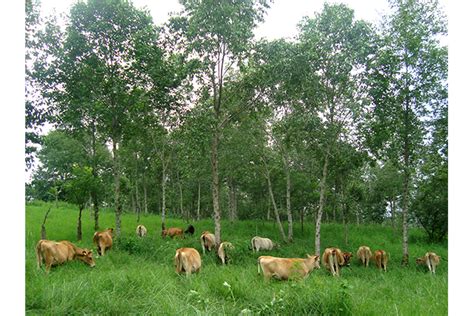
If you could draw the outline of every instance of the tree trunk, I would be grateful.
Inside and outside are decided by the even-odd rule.
[[[148,214],[148,210],[147,195],[147,188],[144,176],[143,179],[143,202],[144,214]]]
[[[50,206],[45,214],[43,222],[41,226],[41,239],[45,239],[47,238],[46,235],[46,231],[45,224],[48,216],[51,209],[51,207]]]
[[[286,234],[281,222],[280,219],[277,206],[274,197],[272,187],[269,170],[263,158],[262,160],[264,163],[265,171],[267,182],[270,198],[273,206],[275,218],[276,221],[281,235],[283,240],[286,242],[287,240]]]
[[[304,208],[301,208],[300,211],[300,216],[301,230],[302,236],[304,232]]]
[[[348,228],[347,213],[347,206],[343,206],[342,213],[342,218],[344,227],[345,245],[348,246]]]
[[[391,224],[393,232],[395,232],[395,216],[394,201],[392,198],[389,202],[391,211]]]
[[[405,100],[404,122],[405,128],[403,149],[404,149],[403,155],[404,165],[404,179],[403,202],[402,218],[403,226],[403,239],[402,243],[403,249],[402,265],[407,267],[409,258],[408,245],[408,210],[409,188],[410,177],[409,164],[409,134],[410,126],[408,113],[409,111],[409,99],[407,96]]]
[[[283,161],[285,169],[286,181],[286,203],[288,222],[288,241],[291,242],[293,241],[293,223],[291,205],[291,174],[290,174],[288,158],[286,155],[283,155]]]
[[[329,157],[329,149],[326,153],[323,168],[323,174],[320,185],[320,196],[318,208],[318,212],[316,213],[315,214],[315,253],[316,255],[320,255],[320,234],[322,214],[324,209],[324,198],[327,173]]]
[[[94,181],[98,181],[97,172],[96,151],[96,142],[95,123],[93,123],[92,126],[92,175],[94,179]],[[94,207],[94,227],[95,231],[99,231],[99,206],[98,195],[96,190],[92,190],[91,195]]]
[[[77,240],[80,241],[82,240],[82,220],[81,220],[83,208],[84,208],[84,205],[80,205],[79,208],[79,213],[77,225]]]
[[[201,185],[199,181],[198,184],[198,193],[197,210],[197,220],[200,220],[200,206],[201,202],[200,204],[201,194]]]
[[[117,143],[116,139],[111,140],[113,144],[112,148],[113,154],[113,159],[114,181],[114,193],[115,215],[115,228],[116,236],[119,237],[121,232],[121,219],[122,207],[120,201],[120,172],[118,155],[117,150]]]
[[[162,205],[161,224],[162,230],[166,229],[165,228],[166,207],[166,164],[164,160],[164,153],[162,156]]]
[[[219,185],[218,162],[218,153],[219,139],[219,135],[217,131],[215,131],[213,137],[211,149],[211,161],[212,183],[212,194],[213,202],[214,220],[215,228],[214,232],[216,239],[216,244],[219,245],[221,241],[221,229],[220,216],[221,218],[219,199]]]
[[[184,215],[183,202],[183,197],[182,186],[181,181],[178,173],[178,187],[179,191],[180,207],[180,213],[182,218],[183,218],[185,214]],[[186,213],[186,221],[188,221],[188,217]]]

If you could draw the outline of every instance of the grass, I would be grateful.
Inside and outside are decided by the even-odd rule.
[[[296,227],[294,244],[286,245],[280,242],[277,229],[272,222],[256,221],[243,221],[232,224],[226,221],[222,222],[223,240],[231,241],[235,245],[231,265],[223,266],[218,263],[217,256],[210,254],[202,255],[203,267],[201,273],[193,275],[189,278],[175,274],[173,264],[175,249],[185,246],[197,248],[200,253],[199,232],[206,230],[214,231],[211,219],[194,222],[197,231],[193,237],[182,240],[162,239],[160,235],[160,217],[155,215],[143,216],[141,222],[148,228],[148,236],[143,239],[135,238],[136,216],[124,213],[122,220],[122,237],[114,241],[113,249],[104,257],[96,259],[96,268],[91,268],[80,262],[71,262],[58,267],[53,267],[49,275],[36,267],[34,247],[40,236],[40,225],[49,204],[36,202],[26,205],[26,314],[90,314],[113,315],[133,314],[172,315],[299,315],[303,314],[342,315],[446,315],[448,311],[448,257],[447,244],[426,244],[421,231],[413,228],[410,233],[410,265],[407,269],[399,266],[402,258],[400,236],[394,234],[391,228],[377,225],[350,226],[349,245],[345,246],[343,226],[336,224],[322,224],[322,247],[335,246],[355,253],[359,245],[366,244],[373,250],[381,247],[391,254],[387,273],[379,272],[372,263],[368,268],[364,268],[353,258],[351,268],[343,268],[341,278],[333,278],[325,269],[315,270],[306,280],[285,282],[273,280],[265,283],[262,275],[257,274],[256,257],[266,254],[283,257],[302,257],[314,250],[314,228],[308,223],[303,233]],[[73,206],[59,203],[58,208],[52,208],[46,225],[48,240],[70,240],[82,247],[92,248],[93,219],[88,210],[83,215],[83,242],[75,242],[77,211]],[[422,255],[429,250],[438,253],[443,259],[434,276],[414,264],[415,257]],[[256,234],[267,237],[281,243],[281,247],[273,251],[254,254],[249,249],[250,239]],[[101,211],[100,220],[101,228],[114,227],[115,220],[113,212]],[[168,226],[186,227],[187,223],[181,220],[169,219]]]

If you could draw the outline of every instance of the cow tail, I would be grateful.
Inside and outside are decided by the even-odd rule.
[[[93,237],[93,241],[98,247],[99,243],[99,236],[98,232],[95,232]]]
[[[252,251],[255,251],[256,247],[255,246],[255,237],[251,239],[251,243]]]
[[[181,252],[178,252],[175,256],[175,264],[177,273],[180,273],[182,270],[182,263]]]
[[[261,270],[260,261],[260,256],[257,260],[257,270],[259,276],[260,274],[260,268]]]
[[[39,269],[42,263],[41,247],[43,240],[40,240],[37,245],[35,250],[36,254],[37,262],[37,266]]]
[[[329,256],[329,261],[331,269],[331,271],[333,274],[336,273],[337,268],[335,268],[335,262],[337,265],[336,251],[334,248]]]

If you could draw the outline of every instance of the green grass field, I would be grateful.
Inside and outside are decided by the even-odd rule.
[[[374,225],[351,226],[349,232],[349,246],[344,245],[343,225],[323,223],[321,235],[322,249],[329,246],[336,246],[355,253],[360,245],[366,244],[373,250],[378,248],[385,249],[390,255],[387,273],[379,272],[371,262],[370,268],[363,268],[354,257],[350,268],[343,268],[341,278],[334,278],[323,268],[313,271],[306,280],[298,281],[264,281],[263,276],[257,274],[256,257],[265,254],[282,257],[302,257],[314,250],[314,229],[310,223],[301,231],[299,224],[295,228],[295,242],[289,245],[280,242],[277,229],[272,222],[256,221],[241,221],[233,225],[226,221],[222,223],[222,238],[235,244],[231,265],[221,266],[213,253],[202,256],[202,272],[189,278],[174,273],[173,260],[175,250],[180,247],[193,247],[201,251],[199,236],[203,230],[213,231],[213,220],[204,220],[193,223],[196,228],[194,236],[181,240],[162,239],[160,235],[160,217],[153,215],[142,217],[141,223],[148,228],[148,236],[143,239],[135,238],[136,216],[124,213],[122,220],[122,237],[114,242],[113,248],[105,257],[97,258],[95,269],[80,262],[72,262],[53,268],[48,276],[43,269],[37,270],[34,248],[39,239],[42,220],[49,204],[34,202],[26,206],[26,314],[75,314],[118,315],[130,314],[177,315],[303,315],[448,315],[448,255],[447,244],[426,244],[422,231],[413,229],[410,233],[410,265],[407,269],[400,266],[402,255],[400,233],[395,236],[391,228]],[[48,240],[69,240],[82,247],[92,248],[93,220],[88,210],[83,213],[83,242],[75,242],[78,209],[66,204],[60,204],[58,208],[52,208],[46,226]],[[430,275],[424,268],[414,266],[415,257],[423,255],[428,250],[436,252],[443,258],[435,276]],[[250,239],[257,234],[281,243],[281,248],[272,251],[255,254],[249,249]],[[101,228],[114,227],[114,213],[102,211],[100,217]],[[166,226],[187,227],[183,220],[169,219]]]

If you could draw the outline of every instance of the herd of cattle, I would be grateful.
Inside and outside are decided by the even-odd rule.
[[[265,280],[273,278],[284,280],[292,278],[306,278],[312,270],[320,268],[320,257],[316,255],[307,255],[307,258],[282,258],[270,256],[260,256],[257,260],[257,273],[263,272]],[[81,248],[68,241],[57,242],[43,239],[38,241],[36,248],[37,265],[39,270],[43,262],[48,273],[51,267],[73,260],[80,260],[92,267],[96,266],[91,250]],[[195,248],[178,248],[174,257],[174,264],[177,273],[184,273],[188,275],[195,272],[199,272],[201,268],[201,256]],[[325,268],[334,276],[339,276],[341,267],[349,266],[352,255],[352,252],[343,252],[339,248],[331,247],[324,250],[322,257],[322,262]],[[215,235],[205,230],[200,237],[203,254],[217,250],[217,256],[223,264],[227,264],[229,260],[229,251],[235,248],[230,242],[223,242],[217,245]],[[389,256],[384,250],[377,250],[373,253],[368,246],[360,246],[357,252],[357,256],[363,266],[368,267],[370,259],[374,261],[377,268],[386,272]],[[103,231],[94,233],[93,242],[97,249],[99,256],[103,256],[106,252],[112,248],[113,240],[113,227]],[[251,239],[251,247],[253,252],[258,252],[262,250],[271,250],[279,245],[269,239],[256,236]],[[434,274],[441,258],[433,252],[427,252],[423,257],[415,259],[417,264],[426,265],[430,272]],[[190,225],[186,230],[174,227],[166,229],[162,227],[162,237],[182,237],[186,234],[194,235],[194,226]],[[138,225],[136,229],[137,236],[142,237],[146,236],[147,230],[144,225]]]

